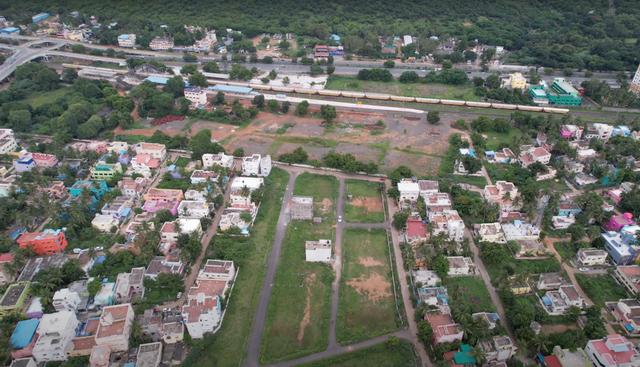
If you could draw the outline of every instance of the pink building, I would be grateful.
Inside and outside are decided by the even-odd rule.
[[[566,124],[561,126],[560,134],[563,139],[580,139],[582,136],[584,128],[574,125]]]
[[[151,213],[155,213],[162,210],[168,210],[172,215],[176,216],[178,212],[178,208],[181,200],[166,201],[156,200],[146,200],[142,208],[146,212]]]
[[[612,231],[619,232],[622,227],[635,224],[632,213],[627,213],[615,215],[611,217],[609,221],[603,226],[606,231]]]
[[[161,161],[159,158],[154,158],[151,154],[145,153],[139,153],[141,154],[137,154],[131,162],[132,165],[136,164],[137,165],[142,165],[147,167],[151,169],[156,169],[160,167]]]
[[[622,198],[621,197],[623,193],[623,192],[621,189],[617,188],[615,189],[611,189],[607,191],[607,196],[617,204],[619,204]]]
[[[32,158],[35,163],[37,167],[49,168],[54,167],[58,164],[58,160],[56,156],[51,154],[37,153],[32,153]]]
[[[631,367],[640,365],[640,354],[634,345],[623,336],[616,334],[612,334],[602,339],[594,340],[590,340],[585,348],[586,353],[595,366],[610,367],[618,366],[621,367]]]
[[[144,199],[149,201],[168,201],[166,202],[180,201],[184,199],[184,196],[182,190],[176,189],[166,189],[150,188],[146,194],[144,195]]]

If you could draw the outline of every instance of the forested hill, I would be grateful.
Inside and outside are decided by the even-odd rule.
[[[451,35],[470,40],[479,39],[482,43],[503,46],[512,51],[514,61],[556,67],[588,68],[594,70],[635,69],[640,58],[640,5],[638,0],[580,0],[576,1],[556,0],[452,0],[448,1],[434,0],[371,0],[367,1],[355,0],[235,0],[155,1],[51,0],[46,2],[34,0],[15,1],[1,0],[0,15],[22,20],[40,11],[61,12],[79,11],[85,15],[95,15],[104,23],[108,20],[117,20],[124,31],[145,32],[160,32],[159,25],[197,24],[217,28],[234,28],[250,35],[266,32],[287,32],[316,37],[323,40],[331,33],[339,33],[348,49],[366,54],[368,49],[376,47],[378,35],[396,35],[411,34],[425,40],[432,35]]]

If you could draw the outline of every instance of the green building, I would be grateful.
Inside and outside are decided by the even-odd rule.
[[[92,180],[108,180],[112,178],[116,175],[122,173],[122,169],[120,163],[110,164],[101,161],[97,163],[92,167],[90,172],[90,176]]]
[[[29,282],[17,282],[9,286],[0,300],[0,317],[3,317],[9,313],[16,311],[21,312],[25,305],[26,300],[29,292]]]
[[[563,78],[555,78],[551,86],[545,90],[542,86],[534,86],[529,89],[529,94],[533,101],[538,104],[547,104],[573,106],[580,106],[582,102],[582,99],[578,91],[568,82]]]

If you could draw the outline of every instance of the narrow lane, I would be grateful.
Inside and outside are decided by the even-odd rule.
[[[327,351],[336,351],[338,346],[336,331],[339,300],[339,292],[342,268],[342,261],[343,257],[342,246],[342,241],[345,224],[343,220],[339,220],[336,225],[336,235],[334,243],[334,255],[333,266],[335,274],[331,292],[331,312],[329,328],[329,341]],[[339,178],[339,190],[337,204],[337,216],[344,219],[344,205],[345,183],[343,178]]]

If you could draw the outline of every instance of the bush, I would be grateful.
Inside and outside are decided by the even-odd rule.
[[[383,69],[374,68],[372,69],[361,69],[358,73],[357,78],[361,80],[380,81],[385,82],[389,82],[393,80],[393,77],[389,70]]]

